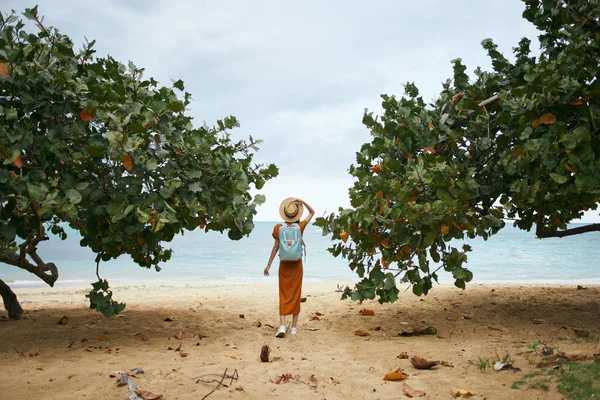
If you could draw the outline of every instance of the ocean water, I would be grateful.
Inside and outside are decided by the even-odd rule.
[[[506,227],[486,242],[481,239],[467,241],[473,248],[466,266],[474,273],[473,283],[538,284],[600,284],[600,231],[563,238],[536,239],[533,232],[522,231],[513,227],[509,221]],[[113,284],[120,283],[184,282],[189,283],[244,283],[277,282],[277,256],[273,264],[270,277],[264,277],[263,273],[273,244],[271,233],[275,222],[257,222],[256,227],[250,236],[239,241],[230,241],[225,234],[194,231],[178,237],[170,244],[174,252],[170,261],[161,265],[161,272],[136,266],[128,256],[100,264],[100,276]],[[59,280],[56,285],[86,284],[96,281],[94,255],[90,250],[79,246],[80,237],[76,232],[68,229],[68,238],[64,242],[55,237],[38,245],[38,252],[46,262],[53,262],[59,267]],[[331,243],[330,237],[322,235],[320,228],[310,225],[306,228],[304,239],[307,246],[307,259],[304,265],[304,277],[306,281],[333,280],[344,282],[360,280],[349,268],[345,260],[333,257],[327,250]],[[0,278],[14,287],[45,286],[43,282],[33,275],[15,267],[0,263]],[[442,271],[440,275],[440,283],[452,283],[451,275]]]

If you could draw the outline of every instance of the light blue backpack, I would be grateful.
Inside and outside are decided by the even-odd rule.
[[[303,243],[301,230],[299,224],[295,223],[289,226],[283,223],[279,230],[279,257],[281,261],[296,261],[302,259],[303,247],[304,243]]]

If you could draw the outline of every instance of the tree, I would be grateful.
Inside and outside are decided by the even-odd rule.
[[[250,196],[251,185],[260,190],[268,179],[275,177],[278,172],[274,165],[255,165],[252,160],[259,141],[252,139],[234,142],[227,131],[239,125],[233,116],[219,120],[216,127],[194,127],[186,109],[192,99],[180,79],[170,87],[162,87],[152,78],[143,78],[143,70],[130,62],[128,68],[111,57],[95,58],[92,40],[79,51],[73,50],[73,42],[55,29],[43,25],[35,7],[23,13],[34,33],[28,31],[26,23],[14,13],[0,16],[0,261],[28,271],[52,286],[58,278],[58,266],[41,259],[37,253],[38,243],[48,239],[47,231],[65,239],[65,224],[76,230],[82,235],[81,246],[88,246],[96,255],[95,264],[127,254],[140,266],[160,270],[159,264],[169,261],[172,251],[164,246],[177,234],[197,228],[228,233],[229,238],[237,240],[251,232],[256,209],[265,199],[263,195]],[[96,273],[99,279],[88,296],[92,307],[107,315],[118,313],[125,305],[114,301],[107,282]],[[0,292],[10,316],[18,318],[23,312],[14,293],[0,280]]]
[[[456,286],[464,289],[473,276],[465,266],[470,247],[457,245],[458,240],[479,236],[486,240],[505,226],[504,218],[515,219],[514,225],[529,232],[535,224],[538,238],[558,237],[600,230],[600,223],[569,229],[567,223],[596,208],[600,197],[600,6],[599,0],[525,0],[524,17],[540,30],[541,51],[539,57],[531,56],[529,39],[523,38],[514,50],[514,61],[510,61],[500,53],[491,38],[482,42],[491,59],[492,71],[475,70],[474,79],[470,79],[460,59],[453,60],[454,77],[443,84],[443,90],[432,104],[425,104],[414,84],[406,84],[404,98],[382,95],[384,114],[378,117],[366,111],[362,122],[371,130],[372,141],[363,145],[349,173],[356,179],[350,191],[351,207],[317,220],[317,224],[336,241],[330,250],[334,256],[343,256],[362,279],[353,290],[347,287],[344,295],[356,300],[379,298],[380,302],[395,302],[398,294],[396,279],[410,284],[415,295],[427,294],[441,269],[451,273]]]

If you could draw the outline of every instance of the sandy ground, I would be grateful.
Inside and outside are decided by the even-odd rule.
[[[449,287],[435,287],[427,297],[417,298],[407,291],[396,304],[381,305],[375,301],[359,304],[341,300],[334,281],[304,284],[304,301],[297,335],[278,339],[273,336],[278,323],[277,286],[273,284],[253,285],[192,285],[122,286],[113,288],[116,299],[127,302],[127,308],[120,317],[106,318],[88,307],[85,288],[48,288],[15,290],[26,312],[22,320],[7,320],[5,310],[0,311],[0,393],[1,399],[128,399],[128,386],[117,387],[114,373],[142,367],[145,373],[131,377],[137,388],[162,395],[164,399],[201,399],[216,387],[216,383],[197,383],[198,379],[220,380],[223,373],[237,374],[237,380],[225,379],[226,387],[221,387],[206,398],[213,399],[297,398],[302,399],[404,399],[403,384],[425,392],[428,399],[451,399],[453,389],[471,390],[475,399],[562,399],[553,386],[548,392],[537,389],[512,389],[510,385],[535,369],[544,345],[565,353],[591,355],[600,352],[600,286],[579,290],[574,287],[510,286],[471,286],[465,291]],[[417,370],[409,360],[396,357],[404,352],[433,360],[446,361],[453,366],[437,366],[430,370]],[[482,360],[497,361],[507,354],[521,371],[481,369]],[[406,337],[397,334],[412,327],[437,327],[437,334]],[[401,367],[409,376],[403,381],[384,381],[383,376]],[[261,362],[259,355],[264,344],[270,346],[270,362]],[[580,339],[573,328],[582,329],[591,336]],[[276,383],[284,374],[290,374],[291,381]],[[365,309],[374,311],[372,317],[359,314]],[[357,330],[366,331],[368,337],[354,335]],[[66,324],[57,324],[63,316],[67,317]]]

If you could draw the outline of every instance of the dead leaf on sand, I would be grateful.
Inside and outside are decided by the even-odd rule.
[[[355,332],[354,330],[354,335],[361,336],[370,336],[370,334],[368,332],[360,330],[356,330]]]
[[[241,358],[237,353],[233,352],[228,352],[226,355],[231,358],[236,360],[240,360]]]
[[[162,398],[162,394],[155,394],[148,391],[137,389],[135,389],[135,393],[140,397],[145,400],[158,400]]]
[[[384,376],[383,380],[390,381],[396,381],[406,379],[409,375],[404,372],[401,368],[399,368],[395,371],[393,371],[388,373]]]
[[[403,352],[399,354],[396,357],[396,358],[401,359],[408,359],[409,357],[408,353],[407,352]]]
[[[451,394],[452,394],[453,397],[458,398],[467,398],[475,395],[475,393],[470,390],[458,389],[460,390],[452,390]]]
[[[508,330],[508,329],[501,327],[488,326],[489,331],[490,330],[494,330],[503,332],[507,332]]]
[[[300,380],[300,376],[298,375],[293,376],[289,373],[284,374],[280,375],[272,382],[276,384],[287,383],[293,380],[299,381]]]
[[[174,335],[174,339],[175,338],[179,340],[182,340],[187,337],[186,336],[185,332],[181,331],[179,331]]]
[[[415,390],[405,383],[403,383],[403,392],[406,396],[410,398],[417,397],[422,397],[427,396],[425,392],[419,390]]]
[[[317,380],[314,374],[310,376],[308,385],[312,387],[316,390],[317,388]]]
[[[365,309],[363,309],[359,311],[359,314],[365,316],[374,316],[375,314],[373,310]]]
[[[322,313],[317,311],[318,312],[314,312],[310,319],[311,321],[316,320],[321,320],[320,317],[324,315]]]
[[[243,314],[239,314],[239,318],[244,319],[245,319],[245,315]]]
[[[440,361],[435,361],[427,360],[423,358],[418,356],[415,356],[410,359],[412,365],[417,369],[431,369],[431,368],[440,364]]]
[[[533,322],[533,324],[545,324],[548,322],[544,319],[534,319]]]
[[[56,323],[60,325],[65,325],[67,324],[69,319],[68,318],[67,316],[64,316]]]
[[[180,352],[180,357],[187,357],[188,355],[188,353],[182,352]]]
[[[97,340],[102,341],[110,341],[110,340],[107,336],[102,335],[100,336],[99,337],[98,335]]]
[[[173,322],[173,319],[172,319],[168,317],[164,319],[164,322]]]
[[[424,328],[416,327],[403,329],[400,333],[397,334],[397,336],[410,336],[431,335],[437,335],[438,332],[436,327],[431,326],[429,326]]]

